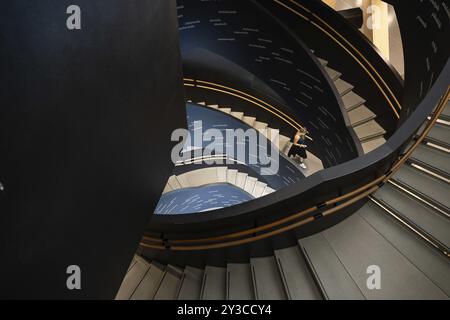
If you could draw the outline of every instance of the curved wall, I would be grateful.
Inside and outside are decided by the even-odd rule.
[[[228,0],[224,1],[190,1],[178,0],[178,8],[182,53],[184,57],[192,58],[191,52],[200,48],[223,58],[221,68],[217,62],[216,67],[208,73],[201,72],[199,66],[202,62],[209,65],[206,55],[201,61],[195,61],[195,68],[185,69],[185,77],[196,78],[198,72],[209,79],[199,79],[231,86],[238,82],[238,89],[257,95],[261,95],[249,80],[255,77],[276,93],[277,97],[271,97],[279,102],[278,106],[298,120],[302,126],[307,127],[316,142],[310,144],[313,151],[323,162],[326,168],[349,160],[359,156],[353,139],[348,130],[339,105],[330,86],[321,70],[319,65],[307,48],[296,38],[282,27],[279,22],[251,1]],[[247,75],[240,80],[233,79],[234,83],[227,83],[231,78],[226,66],[226,60],[246,70]],[[263,94],[270,93],[266,90]]]
[[[81,30],[70,31],[66,28],[67,8],[73,2],[66,0],[2,0],[0,5],[0,180],[5,188],[0,194],[0,267],[1,273],[0,298],[113,299],[135,251],[140,238],[172,171],[170,135],[174,128],[185,126],[186,120],[178,39],[175,1],[169,0],[80,0],[76,1],[81,9]],[[66,268],[77,264],[81,269],[81,290],[68,290]]]

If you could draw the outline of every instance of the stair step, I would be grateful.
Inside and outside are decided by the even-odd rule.
[[[408,165],[404,165],[396,174],[394,177],[394,181],[399,182],[406,185],[410,188],[416,190],[420,194],[424,195],[438,203],[442,206],[447,208],[447,210],[450,210],[450,205],[449,188],[448,184],[440,180],[418,170]]]
[[[174,175],[169,178],[168,183],[170,186],[172,190],[177,190],[181,188],[182,188],[181,184],[180,184],[175,175]]]
[[[362,217],[408,259],[431,280],[450,297],[450,279],[447,275],[450,274],[450,265],[445,257],[437,251],[432,249],[428,244],[413,233],[407,230],[394,219],[388,215],[380,208],[370,201],[357,213]]]
[[[253,193],[253,196],[256,198],[258,198],[262,196],[265,189],[267,185],[267,184],[260,181],[258,181],[255,186]]]
[[[340,78],[335,81],[334,80],[334,85],[335,85],[340,96],[343,96],[353,90],[354,86]]]
[[[211,104],[213,105],[209,105],[207,106],[213,109],[219,109],[219,105],[215,104]]]
[[[284,289],[279,273],[276,262],[274,257],[265,257],[263,258],[254,258],[250,259],[251,266],[252,272],[253,286],[255,291],[255,296],[256,300],[284,300],[287,298]]]
[[[203,270],[187,266],[184,271],[184,275],[182,281],[182,282],[178,296],[178,300],[198,300],[200,297],[203,278]]]
[[[364,297],[355,283],[347,271],[342,265],[332,248],[325,238],[322,233],[320,233],[309,237],[299,240],[299,245],[304,251],[307,260],[310,265],[314,275],[316,276],[325,294],[327,299],[336,300],[362,300]]]
[[[128,300],[139,285],[149,269],[150,269],[150,263],[146,262],[143,258],[136,258],[136,261],[129,271],[127,273],[116,296],[116,300]]]
[[[426,138],[426,141],[428,141],[445,148],[450,149],[450,127],[442,124],[435,124],[433,128],[431,130]]]
[[[226,269],[217,267],[210,266],[206,266],[204,273],[204,275],[202,287],[201,300],[225,300],[226,296]]]
[[[218,110],[222,112],[227,114],[231,114],[232,109],[230,108],[219,108]]]
[[[413,160],[415,160],[425,164],[432,170],[438,174],[442,174],[446,178],[448,179],[450,175],[450,163],[449,159],[448,154],[442,151],[423,145],[419,145],[415,150],[411,158]]]
[[[127,270],[127,274],[131,269],[137,262],[136,257],[134,256]]]
[[[321,299],[321,295],[316,286],[298,246],[294,246],[292,247],[275,251],[275,257],[276,257],[285,288],[285,290],[288,294],[289,299],[296,300],[314,300]]]
[[[341,75],[341,73],[329,67],[325,66],[325,69],[327,73],[331,79],[332,81],[336,81]]]
[[[321,58],[317,58],[322,66],[324,66],[328,65],[328,61]]]
[[[251,268],[250,264],[235,264],[231,263],[227,265],[227,300],[254,300],[254,292],[253,288]]]
[[[348,112],[349,119],[352,126],[355,127],[357,126],[365,123],[376,118],[376,115],[369,109],[364,105],[362,105]]]
[[[256,118],[255,117],[245,116],[244,116],[242,120],[247,124],[252,127],[253,127],[256,121]]]
[[[373,139],[362,143],[362,147],[365,154],[366,154],[374,150],[383,145],[386,141],[384,137],[380,137],[380,138]]]
[[[130,300],[152,300],[156,293],[162,280],[164,273],[164,268],[157,263],[153,262],[148,270],[131,297]]]
[[[266,123],[261,122],[257,121],[256,121],[253,126],[255,129],[259,130],[263,130],[267,128],[268,126],[268,124]]]
[[[267,186],[265,190],[266,191],[264,191],[262,196],[268,195],[274,192],[275,192],[275,190]]]
[[[355,214],[338,224],[323,232],[325,237],[342,264],[356,283],[365,297],[372,300],[379,299],[441,299],[446,297],[443,292],[389,242],[359,215]],[[370,274],[370,267],[377,267],[381,273],[381,289],[372,291],[367,285]],[[406,282],[405,279],[412,279]]]
[[[163,191],[163,194],[169,193],[169,192],[173,191],[172,187],[168,184],[167,183]]]
[[[217,167],[217,182],[215,183],[226,183],[227,181],[227,172],[228,168],[226,167]]]
[[[361,125],[354,127],[355,132],[362,143],[369,140],[378,138],[384,135],[386,132],[376,121],[372,120],[370,121],[365,123]]]
[[[236,182],[236,186],[239,188],[243,189],[247,178],[248,174],[240,172],[237,173]]]
[[[242,120],[244,116],[244,113],[242,112],[231,112],[231,115],[236,118],[240,120]]]
[[[444,217],[428,206],[415,199],[404,192],[396,188],[392,184],[387,184],[374,194],[374,198],[381,201],[391,207],[404,217],[442,243],[448,247],[450,247],[450,220]]]
[[[366,102],[363,98],[352,91],[351,91],[346,94],[342,96],[342,100],[347,111],[350,111],[362,105]]]
[[[238,171],[239,170],[229,169],[227,171],[227,181],[229,184],[236,185],[236,179]]]
[[[253,177],[248,176],[244,185],[244,191],[245,191],[250,194],[253,194],[254,189],[257,181],[258,181],[258,179]]]
[[[177,296],[177,292],[181,281],[181,274],[177,274],[177,273],[171,270],[166,270],[158,290],[155,295],[154,300],[175,300]]]

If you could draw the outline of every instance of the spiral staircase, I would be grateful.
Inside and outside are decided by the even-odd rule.
[[[116,299],[243,300],[312,299],[449,299],[450,283],[447,276],[449,271],[450,241],[449,201],[448,197],[449,150],[440,150],[421,143],[417,147],[411,157],[387,183],[371,196],[369,202],[346,220],[337,225],[315,235],[298,240],[298,244],[284,249],[275,250],[271,256],[250,258],[246,263],[228,263],[223,267],[205,265],[202,269],[187,266],[183,268],[147,260],[139,256],[134,257]],[[366,285],[367,269],[371,265],[378,265],[383,271],[382,290],[369,290]],[[442,130],[436,142],[442,145],[450,143],[450,126],[436,123],[424,141],[435,135],[435,128]],[[424,167],[415,167],[415,159],[422,156]],[[445,121],[445,115],[450,109],[450,101],[439,120]]]
[[[91,1],[81,1],[88,22],[95,16],[95,23],[78,30],[57,29],[66,7],[51,0],[33,1],[17,0],[0,3],[0,61],[2,65],[0,103],[0,155],[0,193],[0,254],[2,274],[0,298],[152,300],[305,300],[450,299],[450,161],[450,48],[448,40],[450,9],[447,1],[385,1],[394,7],[401,30],[405,65],[404,80],[370,41],[343,16],[318,0],[220,0],[145,0],[134,2],[111,0],[107,8]],[[274,145],[278,172],[267,170],[262,162],[240,161],[225,153],[196,157],[195,152],[207,149],[204,143],[182,146],[183,160],[172,159],[175,129],[184,128],[192,135],[197,120],[203,120],[205,128],[224,133],[227,129],[260,132],[266,152]],[[294,134],[306,128],[306,169],[288,155]],[[82,271],[82,289],[69,288],[74,265]],[[236,143],[250,149],[252,142],[245,137]],[[235,199],[226,199],[228,194],[238,194]],[[212,203],[207,211],[200,204]]]
[[[346,69],[339,70],[339,58],[326,55],[327,50],[317,50],[317,43],[311,41],[312,56],[341,109],[348,128],[361,148],[361,155],[393,150],[389,142],[398,139],[401,125],[405,131],[407,119],[417,127],[412,137],[388,163],[358,177],[365,181],[354,188],[344,187],[336,199],[321,202],[312,207],[293,205],[267,208],[267,214],[281,209],[291,212],[272,218],[253,219],[251,225],[228,232],[219,228],[211,233],[200,231],[201,224],[187,227],[184,233],[181,228],[172,228],[157,218],[151,222],[118,292],[116,299],[149,300],[248,300],[434,299],[448,299],[450,295],[450,282],[447,275],[450,270],[450,205],[448,198],[450,169],[449,165],[450,139],[448,74],[441,78],[441,88],[447,89],[446,93],[436,92],[435,108],[425,107],[426,100],[415,111],[411,109],[408,116],[397,108],[394,128],[386,118],[389,110],[380,108],[379,100],[372,94],[366,99],[362,97],[361,83],[351,84],[359,75]],[[328,8],[312,0],[300,5],[294,1],[274,1],[280,6],[271,13],[277,14],[286,8],[310,23],[320,23],[331,28],[330,23],[341,27],[346,23]],[[395,92],[391,89],[399,84],[391,71],[375,52],[357,61],[365,72],[374,65],[380,66],[370,76],[386,74],[382,81],[389,92],[382,90],[380,83],[370,89],[401,100],[400,93],[409,94],[407,88]],[[251,111],[205,98],[200,104],[220,111],[245,122],[257,130],[269,128],[283,129],[260,119]],[[347,44],[346,53],[354,58],[362,50],[374,52],[352,28],[346,28],[347,38],[336,32]],[[381,287],[377,289],[370,288],[368,281],[373,266],[381,272]],[[286,155],[291,145],[289,136],[280,134],[280,152]],[[264,198],[269,203],[275,201],[288,201],[289,197],[276,199],[277,192]],[[304,176],[309,177],[325,169],[322,165]],[[301,84],[309,89],[314,87],[313,82]],[[309,230],[304,228],[306,224],[318,223]],[[287,82],[275,81],[287,90]],[[198,95],[188,93],[188,98],[199,99]],[[259,56],[258,63],[269,58]],[[398,13],[402,7],[396,2]],[[295,22],[283,20],[287,25]],[[367,160],[366,165],[375,160]]]

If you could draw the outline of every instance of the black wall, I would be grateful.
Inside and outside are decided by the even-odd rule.
[[[186,123],[177,28],[175,0],[3,0],[0,4],[0,180],[6,189],[0,193],[0,298],[95,298],[110,299],[114,297],[173,167],[170,158],[170,136],[174,128],[184,127]],[[66,8],[74,4],[81,7],[82,30],[69,31],[66,26]],[[70,265],[80,265],[82,291],[69,291],[66,286],[66,268]]]

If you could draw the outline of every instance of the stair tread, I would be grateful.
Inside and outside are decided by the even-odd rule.
[[[236,185],[236,179],[238,171],[239,170],[232,169],[228,169],[227,172],[227,182],[233,185]]]
[[[224,113],[231,114],[232,109],[230,108],[225,108],[219,107],[218,111],[219,110]]]
[[[142,261],[143,259],[137,261],[130,269],[126,275],[116,296],[116,300],[128,300],[139,285],[142,280],[146,274],[150,267],[150,264]]]
[[[439,124],[434,124],[436,125],[432,128],[427,137],[437,141],[435,142],[440,142],[441,145],[450,145],[450,127],[445,125]]]
[[[240,120],[242,120],[243,116],[244,118],[244,113],[242,112],[237,112],[233,111],[232,110],[231,115],[234,117]]]
[[[260,181],[258,181],[255,186],[253,193],[253,195],[256,199],[257,198],[261,197],[264,191],[267,186],[267,184]]]
[[[228,290],[227,288],[228,295],[227,300],[254,300],[254,292],[252,280],[251,268],[250,264],[237,264],[231,263],[227,265],[227,282]]]
[[[384,137],[380,137],[380,138],[373,139],[362,143],[362,146],[365,154],[366,154],[374,150],[383,145],[386,141]]]
[[[426,275],[448,295],[450,295],[450,277],[447,276],[450,272],[450,265],[445,257],[437,251],[432,249],[428,244],[413,233],[407,230],[394,219],[383,212],[383,210],[370,201],[362,208],[357,212],[363,218],[405,256],[420,270]]]
[[[246,179],[248,175],[248,174],[240,172],[238,172],[236,178],[236,183],[235,185],[240,188],[243,189],[245,184]]]
[[[295,300],[314,300],[321,299],[321,296],[308,269],[300,250],[299,246],[294,246],[292,247],[275,251],[275,256],[278,261],[278,264],[280,268],[280,273],[282,273],[286,290],[289,294],[289,298]]]
[[[254,123],[255,125],[256,119],[255,117],[245,116],[244,115],[243,120],[244,122],[250,126],[253,127]]]
[[[386,132],[376,121],[372,120],[358,126],[354,127],[355,132],[360,140],[363,141],[376,138],[384,135]]]
[[[381,200],[397,211],[425,231],[448,247],[450,247],[450,221],[424,204],[413,198],[400,190],[389,184],[386,184],[378,191],[374,195],[375,198]]]
[[[445,152],[428,147],[424,145],[419,145],[415,150],[411,158],[418,160],[426,164],[443,172],[448,175],[450,175],[450,163],[448,155]]]
[[[344,266],[359,287],[366,299],[374,299],[442,299],[446,297],[444,293],[418,269],[388,241],[381,235],[368,223],[359,215],[355,214],[338,224],[324,231],[323,233]],[[378,266],[381,273],[381,286],[380,290],[371,290],[367,285],[369,275],[367,270],[371,266]],[[405,279],[415,279],[412,281],[405,281]]]
[[[448,208],[450,208],[449,188],[448,184],[439,179],[427,174],[420,171],[408,165],[404,165],[396,174],[394,177],[394,180],[401,182],[416,190]]]
[[[327,66],[325,66],[325,69],[327,73],[331,79],[332,81],[336,81],[341,75],[341,73]]]
[[[180,276],[176,275],[172,272],[168,271],[166,271],[160,285],[158,290],[155,295],[154,300],[172,300],[176,299],[176,297],[178,289],[180,282]]]
[[[326,294],[328,299],[335,300],[362,300],[364,297],[355,283],[343,266],[325,238],[322,233],[319,233],[309,237],[299,240],[300,247],[304,249],[305,253],[311,264]]]
[[[320,58],[317,58],[321,65],[326,66],[328,63],[328,61],[324,59]]]
[[[340,95],[342,96],[348,93],[352,90],[353,90],[354,86],[340,78],[333,82]]]
[[[176,177],[176,175],[175,177],[174,175],[169,178],[168,183],[172,189],[172,190],[176,190],[181,188],[181,186]]]
[[[203,290],[201,296],[202,300],[225,300],[226,296],[226,269],[217,267],[210,266],[206,266],[204,273],[204,277]]]
[[[158,288],[163,276],[164,272],[161,266],[152,263],[139,285],[131,296],[130,300],[152,300],[157,292]]]
[[[257,300],[282,300],[286,299],[286,295],[283,288],[282,281],[279,274],[276,263],[275,258],[273,257],[255,258],[250,259],[251,264],[253,281],[255,292],[255,296]]]
[[[358,95],[353,91],[351,91],[346,94],[342,96],[342,99],[345,107],[347,111],[349,111],[365,103],[367,101],[360,96]]]
[[[256,182],[259,180],[256,178],[248,176],[244,185],[244,191],[245,191],[250,194],[252,194],[256,184]]]
[[[187,266],[184,271],[184,275],[178,297],[179,300],[198,300],[200,297],[202,283],[203,277],[203,270]]]
[[[374,113],[364,105],[362,105],[348,112],[349,119],[352,126],[357,126],[369,121],[375,119],[376,117],[375,113]]]
[[[258,130],[262,129],[266,129],[268,126],[268,124],[266,123],[261,122],[257,121],[256,121],[253,126],[254,128]]]

